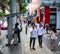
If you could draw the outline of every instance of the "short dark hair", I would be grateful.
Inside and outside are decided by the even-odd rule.
[[[18,26],[19,24],[20,23],[16,23],[15,26]]]

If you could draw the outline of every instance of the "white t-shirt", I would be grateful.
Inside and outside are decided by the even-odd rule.
[[[33,31],[33,28],[31,26],[30,31],[30,37],[37,37],[37,29],[35,27]]]
[[[55,34],[52,30],[50,34],[51,34],[51,39],[57,39],[56,34],[56,32]]]
[[[39,24],[37,23],[35,23],[36,27],[39,28]]]
[[[21,28],[19,24],[18,27],[19,31]]]
[[[44,29],[45,28],[41,27],[37,29],[37,34],[39,35],[43,35],[44,31]]]

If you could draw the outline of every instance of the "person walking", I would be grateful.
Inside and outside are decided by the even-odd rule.
[[[35,25],[33,24],[31,28],[30,29],[30,50],[31,48],[32,43],[33,44],[32,49],[35,50],[35,42],[37,35],[37,30]]]
[[[48,34],[49,26],[49,24],[47,22],[45,26],[46,28],[46,34]]]
[[[18,43],[20,43],[20,31],[21,29],[19,23],[16,23],[15,25],[15,29],[14,33],[16,33],[18,38]]]
[[[39,23],[41,22],[36,22],[35,24],[38,29],[39,27]]]
[[[44,29],[42,25],[40,24],[39,23],[39,28],[37,29],[37,33],[38,37],[39,47],[43,48],[42,47],[42,38],[44,33]]]
[[[57,36],[56,28],[54,27],[52,27],[52,29],[50,33],[51,43],[51,51],[55,51],[56,49],[56,41],[57,37],[56,34]]]

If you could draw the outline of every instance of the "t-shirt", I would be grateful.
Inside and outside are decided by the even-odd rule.
[[[57,39],[56,34],[56,32],[55,34],[52,30],[50,34],[51,34],[51,39]]]
[[[30,31],[30,37],[37,37],[37,29],[35,27],[33,31],[33,28],[31,26]]]
[[[19,31],[21,29],[19,24],[18,27]]]
[[[18,26],[15,27],[14,32],[16,33],[20,32],[21,28],[19,24]]]
[[[39,24],[37,23],[35,23],[36,27],[39,28]]]
[[[39,27],[37,30],[37,34],[39,35],[43,35],[44,31],[44,28],[43,27]]]

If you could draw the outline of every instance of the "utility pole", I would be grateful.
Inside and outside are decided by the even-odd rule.
[[[10,45],[12,38],[12,32],[16,22],[16,16],[12,16],[14,17],[9,17],[8,20],[8,45]],[[11,14],[14,13],[16,13],[16,0],[10,0],[10,8]]]

